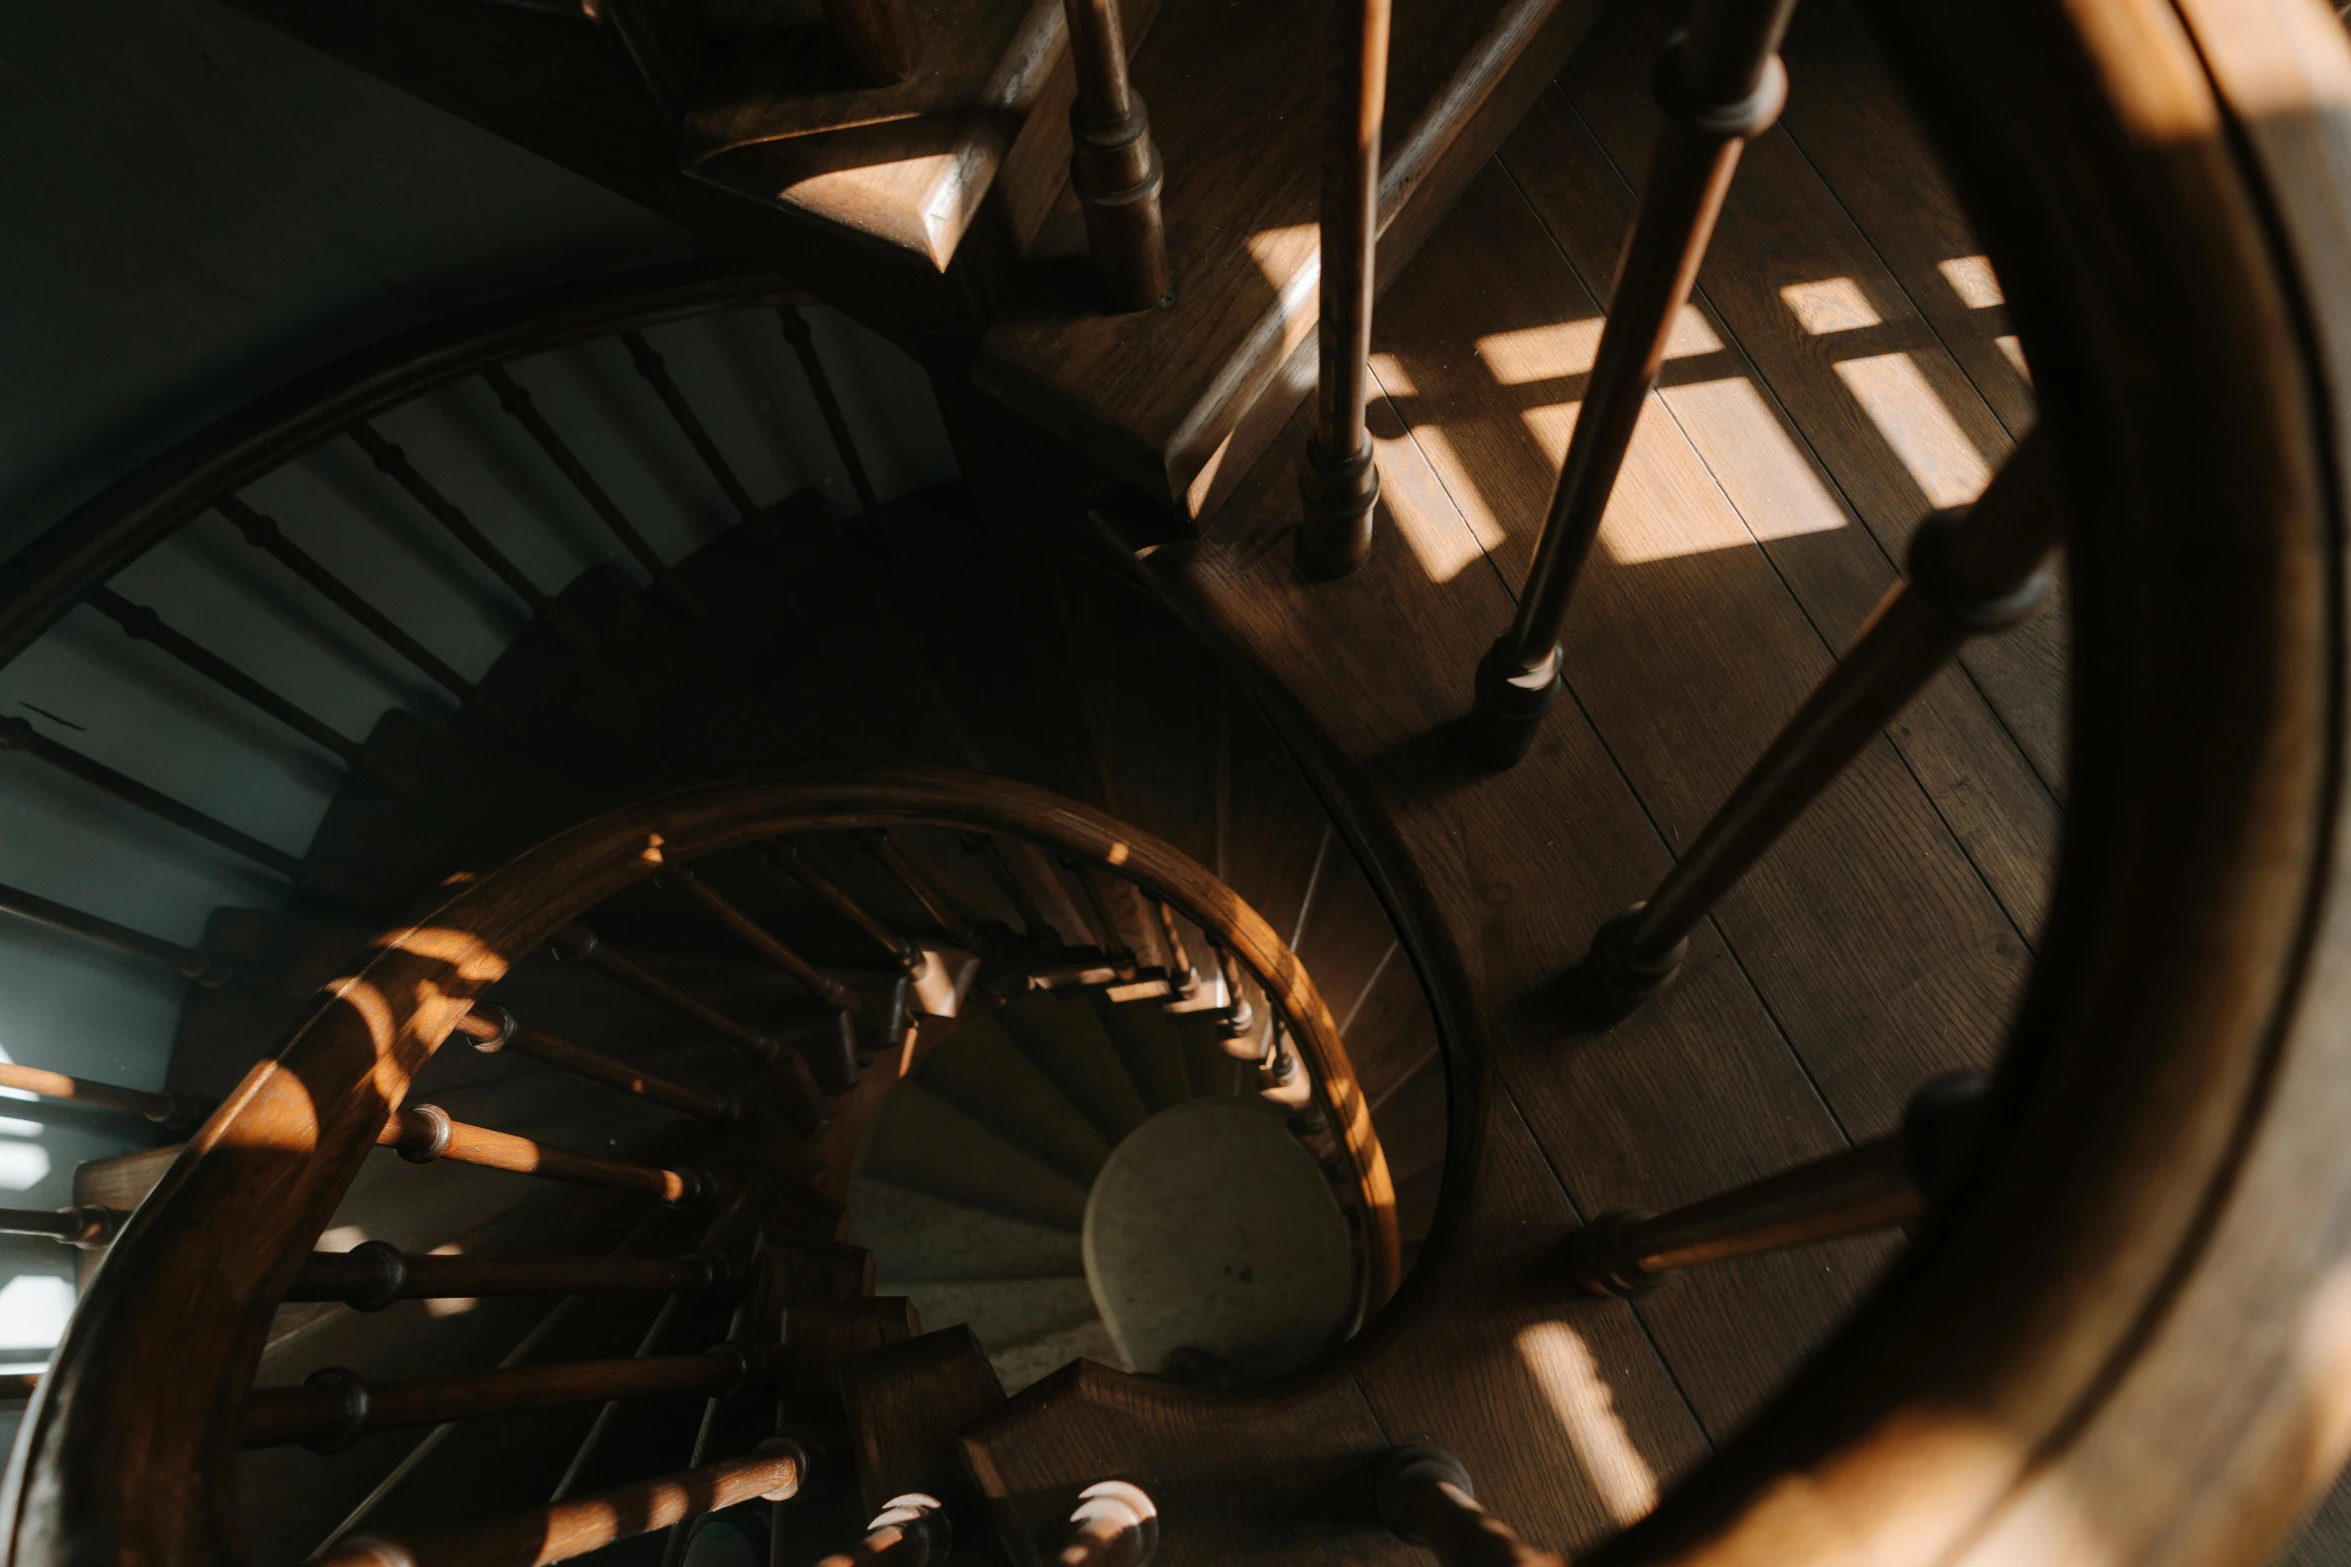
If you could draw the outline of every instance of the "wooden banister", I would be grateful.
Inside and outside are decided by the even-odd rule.
[[[346,1368],[324,1368],[297,1386],[254,1389],[246,1403],[242,1445],[247,1449],[296,1444],[332,1453],[373,1432],[566,1405],[667,1394],[726,1395],[775,1375],[781,1358],[775,1345],[728,1341],[700,1354],[609,1360],[370,1380]]]
[[[406,1161],[423,1164],[441,1160],[532,1175],[572,1184],[653,1195],[672,1205],[685,1205],[699,1200],[711,1192],[711,1179],[700,1171],[665,1169],[577,1153],[527,1138],[453,1120],[438,1106],[417,1105],[394,1112],[377,1136],[377,1144],[393,1148]]]
[[[1698,0],[1687,31],[1667,48],[1653,82],[1664,116],[1567,452],[1514,620],[1478,664],[1469,739],[1475,756],[1492,769],[1512,766],[1525,755],[1543,718],[1562,692],[1559,641],[1568,605],[1678,318],[1687,303],[1744,146],[1774,123],[1786,97],[1786,73],[1776,54],[1796,0]]]
[[[1602,927],[1564,985],[1565,996],[1581,1022],[1601,1028],[1619,1022],[1669,983],[1682,962],[1689,934],[1724,895],[1972,636],[2013,625],[2033,608],[2049,582],[2048,557],[2062,536],[2066,515],[2062,478],[2049,441],[2029,434],[1972,509],[1938,513],[1921,524],[1912,541],[1908,575],[1887,593],[1848,649],[1696,837],[1650,897]]]
[[[1368,557],[1380,480],[1365,417],[1370,385],[1368,362],[1376,280],[1379,174],[1392,0],[1338,0],[1339,37],[1332,56],[1320,217],[1321,276],[1315,428],[1299,472],[1305,519],[1299,537],[1299,567],[1309,578],[1332,579],[1358,570]]]
[[[1378,1495],[1380,1518],[1402,1541],[1428,1547],[1445,1567],[1568,1567],[1564,1556],[1526,1544],[1505,1524],[1477,1504],[1465,1466],[1450,1453],[1422,1445],[1395,1449],[1382,1471]]]
[[[283,1298],[289,1301],[339,1301],[361,1310],[378,1310],[398,1300],[643,1292],[699,1293],[724,1281],[727,1271],[715,1254],[697,1252],[674,1258],[583,1257],[475,1257],[458,1254],[405,1253],[390,1243],[372,1240],[344,1252],[315,1252],[305,1259]]]
[[[741,1112],[738,1103],[728,1095],[701,1091],[639,1069],[622,1060],[521,1021],[502,1005],[482,1004],[457,1020],[453,1031],[471,1040],[475,1051],[486,1054],[512,1052],[663,1105],[717,1126],[731,1124]]]
[[[1936,1080],[1913,1097],[1900,1131],[1661,1215],[1620,1209],[1570,1233],[1566,1249],[1569,1269],[1578,1286],[1590,1294],[1631,1296],[1657,1287],[1672,1273],[1693,1265],[1830,1240],[1909,1222],[1920,1215],[1969,1150],[1990,1087],[1987,1078],[1972,1074]]]
[[[807,1488],[817,1463],[806,1444],[784,1436],[766,1442],[751,1454],[522,1512],[484,1523],[446,1528],[397,1539],[354,1535],[314,1561],[314,1567],[545,1567],[703,1514],[757,1500],[787,1501]]]
[[[1131,83],[1119,0],[1063,0],[1077,92],[1071,109],[1073,189],[1081,205],[1098,282],[1111,312],[1120,313],[1151,308],[1168,297],[1173,287],[1161,201],[1165,170],[1150,132],[1146,107]]]
[[[891,1499],[869,1524],[865,1536],[849,1549],[824,1558],[817,1567],[938,1567],[949,1559],[953,1538],[948,1516],[939,1500],[924,1493],[910,1493]]]

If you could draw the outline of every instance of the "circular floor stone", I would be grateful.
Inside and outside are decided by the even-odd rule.
[[[1188,1376],[1238,1383],[1257,1382],[1297,1367],[1333,1340],[1347,1318],[1355,1290],[1355,1265],[1345,1220],[1315,1159],[1288,1131],[1282,1111],[1253,1099],[1200,1099],[1163,1110],[1121,1141],[1094,1180],[1082,1231],[1085,1268],[1097,1308],[1128,1366],[1147,1373],[1178,1369]]]

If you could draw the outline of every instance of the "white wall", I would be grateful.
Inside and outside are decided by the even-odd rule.
[[[18,0],[0,16],[0,498],[0,554],[13,550],[132,465],[268,387],[364,343],[474,302],[698,249],[691,235],[569,174],[302,48],[210,0]],[[199,681],[85,609],[0,675],[0,710],[291,852],[303,848],[335,785],[333,758]],[[390,703],[443,712],[440,693],[208,516],[123,575],[115,586],[356,739]],[[15,755],[0,754],[0,879],[187,943],[217,905],[271,906],[283,896],[273,877]],[[521,623],[517,605],[344,441],[302,459],[248,496],[466,675],[479,674]],[[181,988],[173,976],[0,916],[0,1049],[11,1059],[142,1087],[162,1080]],[[550,591],[619,547],[475,382],[393,415],[383,427]],[[515,367],[620,504],[671,559],[732,520],[715,485],[612,341]],[[842,514],[853,509],[843,474],[772,314],[749,312],[664,327],[652,335],[759,502],[816,485]],[[814,311],[818,337],[885,496],[953,474],[923,377],[901,354],[841,318]],[[0,1206],[63,1204],[76,1163],[149,1144],[141,1124],[50,1106],[13,1106],[0,1121]],[[0,1239],[0,1364],[40,1358],[70,1254],[48,1242]]]

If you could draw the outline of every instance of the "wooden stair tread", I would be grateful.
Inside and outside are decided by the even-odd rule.
[[[1179,7],[1165,14],[1136,52],[1132,69],[1168,173],[1163,201],[1176,288],[1171,304],[1135,315],[1106,315],[1094,304],[1076,204],[1065,196],[1043,229],[984,339],[975,382],[1148,496],[1197,518],[1225,499],[1311,382],[1325,73],[1298,62],[1322,59],[1328,46],[1323,13],[1310,6],[1249,8]],[[1382,276],[1393,277],[1533,96],[1560,66],[1596,8],[1586,0],[1405,0],[1393,17],[1382,213]]]
[[[1060,53],[1038,35],[1060,31],[1059,13],[1041,10],[1029,0],[928,0],[910,8],[917,54],[907,79],[888,85],[865,85],[845,74],[821,25],[710,40],[702,80],[697,83],[682,126],[683,148],[689,164],[752,143],[778,141],[938,115],[953,115],[982,106],[1005,107],[1036,90],[1034,79],[1049,71]]]

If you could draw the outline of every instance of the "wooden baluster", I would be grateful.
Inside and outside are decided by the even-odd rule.
[[[491,1054],[510,1051],[664,1105],[716,1126],[732,1125],[740,1116],[740,1104],[728,1095],[697,1090],[641,1070],[620,1059],[586,1047],[517,1019],[506,1007],[480,1003],[454,1025],[454,1031],[472,1041],[476,1052]]]
[[[923,960],[920,949],[896,934],[806,861],[794,844],[770,838],[764,845],[763,863],[798,882],[842,918],[868,936],[896,962],[910,972],[919,968]]]
[[[712,1179],[702,1171],[666,1169],[573,1152],[531,1139],[453,1120],[439,1106],[419,1105],[395,1111],[375,1140],[411,1163],[425,1164],[442,1160],[533,1175],[573,1184],[652,1195],[674,1206],[687,1206],[712,1194]]]
[[[372,1432],[560,1406],[666,1394],[725,1395],[776,1376],[781,1354],[773,1344],[727,1342],[699,1354],[509,1368],[482,1372],[444,1373],[372,1381],[340,1366],[315,1372],[299,1386],[255,1389],[247,1398],[244,1448],[299,1444],[320,1452],[337,1452]]]
[[[140,1090],[74,1077],[20,1064],[0,1063],[0,1087],[142,1116],[160,1126],[176,1130],[192,1127],[210,1113],[214,1103],[194,1097],[164,1092]]]
[[[1526,1544],[1476,1502],[1465,1466],[1454,1455],[1432,1447],[1408,1446],[1392,1451],[1379,1482],[1378,1506],[1381,1519],[1402,1541],[1428,1547],[1445,1567],[1568,1567],[1564,1557]]]
[[[869,1525],[866,1536],[847,1550],[824,1558],[817,1567],[943,1567],[952,1548],[952,1533],[944,1506],[934,1497],[920,1493],[910,1493],[891,1499]]]
[[[301,887],[312,881],[309,867],[301,860],[43,735],[22,718],[0,718],[0,750],[15,750],[34,757],[134,807],[244,857]]]
[[[905,80],[913,71],[918,39],[906,0],[824,0],[824,13],[837,58],[851,79],[868,86],[887,86]]]
[[[1060,944],[1059,934],[1046,918],[1027,887],[1012,866],[993,837],[984,833],[966,832],[958,840],[966,851],[979,857],[991,880],[1011,905],[1023,925],[1022,934],[1037,944]]]
[[[1148,1567],[1159,1543],[1159,1525],[1155,1506],[1148,1494],[1133,1484],[1116,1480],[1095,1483],[1082,1491],[1070,1517],[1057,1567]]]
[[[568,617],[558,616],[556,602],[474,524],[464,511],[425,478],[399,446],[387,440],[365,422],[354,426],[350,433],[374,466],[409,494],[538,617],[549,618],[554,623],[568,625]]]
[[[773,1062],[781,1053],[781,1043],[773,1036],[749,1028],[656,976],[602,940],[591,928],[575,922],[559,931],[549,945],[558,961],[583,963],[710,1029],[756,1062]]]
[[[659,978],[603,941],[591,928],[576,922],[555,933],[549,948],[558,961],[587,964],[635,991],[711,1030],[756,1063],[777,1065],[781,1070],[770,1077],[783,1096],[778,1106],[801,1135],[812,1135],[829,1120],[829,1110],[805,1064],[785,1050],[783,1040],[775,1034],[754,1030]],[[846,1034],[846,1025],[835,1017],[836,1033]]]
[[[1220,946],[1214,950],[1227,996],[1227,1005],[1217,1024],[1220,1040],[1225,1054],[1239,1060],[1254,1062],[1262,1058],[1263,1052],[1253,1041],[1259,1024],[1257,1016],[1243,986],[1243,974],[1237,961],[1231,953]]]
[[[1299,473],[1305,520],[1299,536],[1298,566],[1309,579],[1331,579],[1354,572],[1369,558],[1379,478],[1365,413],[1370,387],[1368,363],[1376,279],[1378,189],[1390,26],[1391,0],[1338,0],[1339,36],[1332,56],[1320,216],[1321,265],[1316,424]]]
[[[98,1249],[110,1244],[128,1215],[121,1211],[97,1205],[81,1205],[52,1210],[0,1209],[0,1233],[44,1236],[84,1249]]]
[[[1164,172],[1143,101],[1131,85],[1119,0],[1063,0],[1077,93],[1071,109],[1073,190],[1081,203],[1097,278],[1111,311],[1121,313],[1151,308],[1171,295],[1172,281],[1161,202]]]
[[[1134,950],[1125,943],[1105,896],[1091,868],[1082,861],[1064,856],[1059,862],[1062,868],[1077,885],[1087,914],[1095,926],[1098,947],[1107,962],[1124,976],[1130,976],[1137,970]]]
[[[1600,1028],[1619,1022],[1669,983],[1685,955],[1688,934],[1791,824],[1973,635],[2014,624],[2032,609],[2049,582],[2048,557],[2064,527],[2063,479],[2050,444],[2037,433],[2027,436],[1972,510],[1937,513],[1921,524],[1911,543],[1908,577],[1889,591],[1845,653],[1693,841],[1650,897],[1602,927],[1564,984],[1565,999],[1581,1022]]]
[[[1559,638],[1571,596],[1682,309],[1687,302],[1744,145],[1772,125],[1786,98],[1786,74],[1776,54],[1796,0],[1698,0],[1687,28],[1669,45],[1652,81],[1664,118],[1620,263],[1605,325],[1516,617],[1478,665],[1469,737],[1474,755],[1488,767],[1505,768],[1522,758],[1561,691]]]
[[[661,879],[687,896],[746,947],[788,974],[828,1008],[848,1007],[852,999],[846,986],[801,956],[696,874],[691,867],[675,866],[663,872]]]
[[[1154,912],[1166,959],[1170,983],[1176,996],[1184,1001],[1198,996],[1201,986],[1201,977],[1193,964],[1172,910],[1163,900],[1147,899]]]
[[[312,1567],[547,1567],[697,1515],[764,1499],[785,1502],[806,1490],[821,1461],[809,1443],[794,1437],[778,1437],[763,1444],[751,1454],[518,1513],[494,1521],[445,1528],[398,1539],[350,1536],[313,1560]]]
[[[216,503],[216,509],[239,531],[247,543],[272,556],[307,585],[461,701],[477,698],[474,686],[315,559],[285,538],[278,524],[233,495]]]
[[[401,1300],[648,1292],[703,1293],[727,1281],[728,1271],[715,1253],[695,1252],[671,1259],[584,1256],[502,1257],[404,1253],[391,1243],[370,1240],[345,1252],[315,1252],[302,1263],[284,1301],[338,1301],[363,1311],[375,1311]]]
[[[638,330],[628,329],[619,334],[639,375],[646,381],[744,522],[754,521],[759,512],[750,495],[667,368],[666,361]]]
[[[856,496],[862,516],[872,517],[878,510],[880,502],[803,313],[795,306],[782,306],[778,311],[783,333],[798,358]],[[848,4],[860,4],[862,0],[843,0]]]
[[[1977,1073],[1934,1080],[1914,1095],[1900,1131],[1661,1215],[1627,1209],[1603,1215],[1569,1234],[1565,1250],[1569,1272],[1578,1286],[1591,1294],[1631,1296],[1660,1286],[1671,1273],[1693,1265],[1840,1238],[1909,1222],[1922,1214],[1930,1198],[1945,1186],[1969,1153],[1989,1095],[1989,1080]]]
[[[151,608],[142,606],[101,585],[85,596],[85,602],[112,620],[133,640],[148,642],[161,651],[356,768],[362,763],[362,746],[170,626]]]
[[[708,619],[707,613],[677,579],[671,567],[649,543],[538,408],[531,394],[503,367],[492,367],[482,373],[503,408],[526,432],[550,460],[682,615],[693,620]]]
[[[0,883],[0,911],[98,944],[162,964],[209,988],[217,988],[234,975],[234,965],[211,954],[179,945],[16,887]]]
[[[976,952],[985,944],[971,920],[959,913],[891,838],[887,830],[876,828],[860,833],[860,842],[892,875],[934,923],[935,928],[957,946]]]

